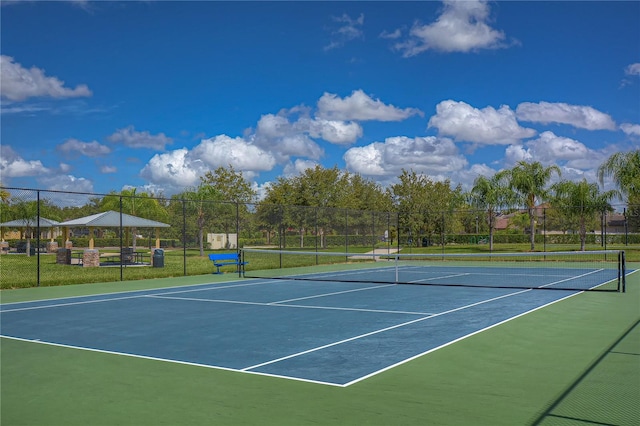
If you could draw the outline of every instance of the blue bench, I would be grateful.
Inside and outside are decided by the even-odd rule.
[[[249,262],[242,262],[239,253],[220,253],[218,254],[209,254],[209,258],[213,263],[216,268],[215,274],[221,274],[220,267],[227,265],[236,265],[240,266],[245,264]]]

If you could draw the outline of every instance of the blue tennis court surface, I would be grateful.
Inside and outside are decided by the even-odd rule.
[[[495,288],[476,288],[306,281],[246,279],[232,282],[1,305],[2,336],[47,344],[219,368],[341,386],[346,386],[470,335],[577,293],[563,290],[550,291]]]

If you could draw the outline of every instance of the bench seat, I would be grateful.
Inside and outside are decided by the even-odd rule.
[[[213,263],[217,270],[212,273],[216,274],[221,274],[220,267],[228,265],[244,265],[249,262],[242,262],[239,253],[213,253],[209,254],[209,258]]]

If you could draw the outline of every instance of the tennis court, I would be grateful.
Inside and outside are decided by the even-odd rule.
[[[336,271],[299,273],[278,279],[250,278],[229,282],[8,304],[1,306],[2,337],[59,346],[292,379],[342,387],[348,386],[437,349],[579,293],[586,280],[589,288],[608,286],[619,279],[620,268],[587,265],[571,268],[564,261],[547,269],[537,266],[535,275],[530,269],[510,267],[444,266],[430,264],[427,269],[409,265],[358,265],[359,269],[343,271],[340,279]],[[456,275],[456,285],[400,285],[382,281],[394,278],[402,269],[411,272],[411,280],[441,281],[446,277]],[[554,291],[521,288],[523,281],[541,288],[561,288]],[[581,284],[572,289],[565,288],[573,282]]]

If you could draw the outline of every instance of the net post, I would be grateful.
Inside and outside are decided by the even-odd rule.
[[[395,264],[395,283],[398,284],[399,282],[399,256],[397,255],[394,256]]]
[[[621,262],[620,260],[621,278],[621,292],[626,292],[626,267],[625,252],[624,250],[620,252]]]

